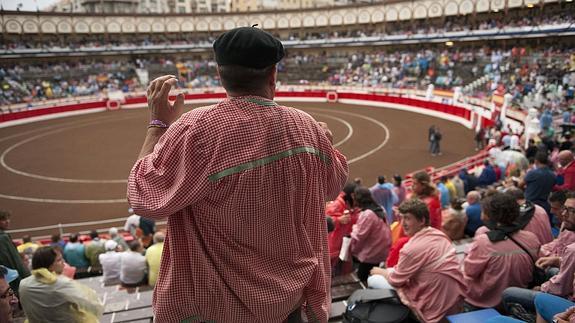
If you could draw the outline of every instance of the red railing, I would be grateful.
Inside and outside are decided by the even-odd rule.
[[[422,171],[426,171],[430,176],[432,181],[435,182],[443,176],[451,177],[459,173],[461,169],[465,168],[469,170],[470,169],[483,165],[484,161],[489,157],[488,149],[487,148],[474,155],[466,158],[456,162],[439,168],[435,168],[431,166],[406,174],[405,178],[405,182],[406,187],[411,188],[412,182],[412,176],[416,173]]]

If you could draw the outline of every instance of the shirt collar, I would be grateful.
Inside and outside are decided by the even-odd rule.
[[[236,101],[241,100],[247,102],[253,103],[262,106],[278,106],[278,105],[275,101],[265,98],[258,96],[240,96],[236,97],[233,97],[228,100],[232,101]]]

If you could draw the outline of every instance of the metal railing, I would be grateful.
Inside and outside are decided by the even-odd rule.
[[[32,232],[44,231],[53,230],[57,230],[61,237],[63,237],[73,233],[77,233],[86,234],[90,231],[95,229],[91,226],[103,224],[114,224],[123,223],[127,220],[127,216],[125,217],[117,218],[100,220],[94,221],[89,221],[73,223],[60,223],[52,225],[42,226],[9,230],[5,231],[11,234],[16,233],[24,233],[28,234],[32,236]],[[33,241],[48,239],[51,237],[48,235],[43,235],[39,236],[33,236]],[[84,227],[89,227],[89,230],[71,230],[67,231],[66,228],[81,228]],[[159,221],[155,223],[158,226],[164,226],[168,221]],[[99,233],[104,233],[108,232],[109,228],[95,230]]]

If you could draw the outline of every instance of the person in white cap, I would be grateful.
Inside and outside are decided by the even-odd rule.
[[[118,243],[118,245],[123,249],[120,251],[125,251],[129,249],[128,245],[124,238],[118,233],[118,229],[114,227],[112,227],[109,229],[109,233],[110,239]]]
[[[105,285],[114,285],[120,283],[121,257],[121,253],[117,252],[119,245],[116,241],[112,240],[108,240],[105,244],[105,248],[106,252],[99,255],[99,260],[102,267],[104,282]]]
[[[124,231],[129,232],[130,232],[133,237],[136,237],[136,230],[138,229],[140,221],[140,216],[134,213],[133,209],[129,207],[128,211],[130,215],[126,220],[124,227]]]

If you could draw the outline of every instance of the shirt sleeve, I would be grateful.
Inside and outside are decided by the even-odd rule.
[[[327,172],[328,177],[326,195],[326,200],[333,200],[338,196],[346,182],[348,177],[349,171],[346,157],[340,152],[336,148],[331,148],[332,151],[331,156],[331,169]]]
[[[489,259],[486,257],[487,255],[479,245],[479,241],[474,241],[470,247],[464,261],[463,271],[466,278],[476,278],[480,276],[484,271]]]
[[[564,254],[562,258],[561,256],[560,270],[558,274],[554,276],[548,281],[541,286],[541,291],[552,294],[560,296],[565,296],[571,294],[573,290],[573,282],[575,271],[575,248],[567,248]]]
[[[323,156],[324,160],[327,164],[326,171],[324,174],[325,179],[325,201],[332,201],[338,196],[346,182],[348,177],[349,171],[346,157],[341,152],[335,149],[325,133],[325,131],[313,117],[307,113],[299,110],[301,118],[309,125],[309,130],[315,132],[315,144]]]
[[[394,271],[390,272],[388,281],[392,286],[397,287],[401,287],[409,282],[410,278],[416,275],[423,265],[421,260],[417,259],[417,255],[410,254],[404,247],[400,252],[399,261],[395,267],[394,266]]]
[[[351,233],[351,250],[354,255],[363,248],[370,234],[370,228],[372,227],[373,219],[372,214],[375,216],[371,210],[364,210],[365,214],[360,214],[357,224],[353,227],[353,231]]]
[[[95,291],[84,285],[75,281],[65,278],[58,278],[61,279],[67,279],[67,283],[63,284],[58,292],[69,302],[77,305],[77,310],[99,318],[104,313],[104,307]]]
[[[175,213],[196,202],[207,192],[208,180],[208,162],[205,157],[198,135],[199,129],[193,125],[184,124],[180,122],[176,122],[169,128],[156,145],[153,152],[137,161],[131,171],[128,181],[128,199],[136,214],[151,218],[163,218]]]
[[[539,257],[546,257],[551,256],[554,249],[559,240],[555,239],[554,240],[548,243],[541,246],[539,253]]]

